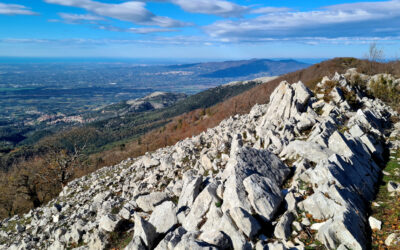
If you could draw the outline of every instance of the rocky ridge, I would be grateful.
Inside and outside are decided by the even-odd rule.
[[[126,249],[304,249],[307,245],[316,248],[322,245],[330,249],[368,249],[370,242],[370,230],[377,222],[368,217],[369,206],[374,197],[381,172],[379,165],[383,161],[387,147],[399,147],[399,142],[388,145],[387,138],[400,133],[400,124],[391,124],[391,118],[399,115],[379,100],[366,97],[358,88],[351,85],[349,80],[356,71],[352,70],[343,75],[336,74],[332,79],[326,77],[318,84],[315,94],[300,82],[292,84],[283,81],[271,95],[269,105],[255,105],[249,114],[229,118],[216,127],[189,139],[134,159],[128,159],[115,166],[107,167],[69,183],[58,196],[46,206],[35,209],[26,214],[0,221],[0,249],[105,249],[112,245],[112,235],[123,232],[130,237]],[[364,81],[370,81],[373,77],[363,76]],[[346,93],[353,93],[351,99]]]

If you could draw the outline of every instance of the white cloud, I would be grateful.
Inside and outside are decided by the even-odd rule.
[[[53,4],[82,8],[97,15],[113,18],[124,21],[128,21],[136,24],[145,25],[151,25],[163,27],[182,27],[187,26],[190,24],[175,20],[168,17],[157,16],[149,11],[145,7],[145,3],[132,1],[115,4],[104,3],[90,0],[45,0],[45,2]]]
[[[129,32],[130,32],[138,34],[142,34],[157,33],[171,32],[175,32],[178,30],[174,29],[156,28],[145,28],[141,27],[143,28],[130,28],[126,30]]]
[[[224,17],[239,17],[241,16],[250,10],[249,7],[243,6],[224,0],[136,0],[142,2],[158,2],[171,3],[181,7],[184,11],[192,13],[196,13],[214,15]]]
[[[188,12],[195,13],[210,14],[219,16],[224,17],[236,17],[241,15],[248,11],[248,7],[238,5],[234,3],[228,1],[218,0],[171,0],[171,2],[179,6],[184,10]]]
[[[66,22],[68,23],[72,23],[91,22],[95,22],[100,21],[105,19],[102,17],[89,14],[78,14],[62,13],[57,14]]]
[[[266,13],[260,10],[263,14],[253,18],[234,20],[224,20],[218,21],[204,28],[209,35],[216,38],[227,39],[231,41],[240,41],[252,39],[257,40],[271,38],[278,39],[300,37],[325,37],[329,38],[344,37],[368,37],[372,36],[383,37],[400,35],[400,0],[392,0],[394,1],[364,3],[360,3],[340,5],[327,6],[321,9],[312,11],[291,11]],[[391,27],[390,31],[385,28]]]
[[[262,7],[260,8],[259,8],[251,10],[251,13],[258,14],[267,14],[277,12],[287,12],[292,10],[290,8],[282,7]]]
[[[22,5],[14,4],[10,4],[0,3],[0,14],[5,15],[38,15],[38,13],[36,13],[30,10],[31,9],[27,7]]]
[[[119,32],[126,32],[138,34],[146,34],[157,33],[174,32],[178,31],[177,29],[165,28],[158,28],[142,27],[124,28],[120,28],[115,26],[109,25],[99,25],[98,28],[104,30]]]
[[[0,44],[42,44],[62,47],[64,46],[68,47],[72,46],[77,47],[84,47],[126,44],[136,45],[141,44],[163,46],[167,45],[176,46],[222,46],[228,43],[230,44],[238,41],[231,39],[216,39],[199,36],[185,36],[179,35],[177,36],[156,36],[151,38],[139,39],[91,39],[81,38],[59,39],[52,39],[8,38],[0,39]],[[370,37],[339,37],[335,38],[319,37],[304,37],[282,38],[253,38],[243,39],[239,42],[254,45],[270,43],[298,43],[310,45],[331,44],[361,45],[373,42],[378,42],[381,44],[392,44],[400,42],[400,36],[378,37],[368,36]],[[147,31],[134,30],[132,32],[145,32]]]
[[[396,10],[400,9],[400,1],[398,0],[390,0],[392,1],[372,2],[362,2],[346,4],[340,4],[323,7],[326,9],[340,11],[348,11],[361,10],[373,12],[384,12],[389,14],[394,12],[395,14]]]

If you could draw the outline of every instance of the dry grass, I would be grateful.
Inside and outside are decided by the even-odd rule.
[[[400,172],[400,162],[396,159],[400,158],[400,149],[390,155],[395,158],[390,160],[385,167],[384,171],[388,172],[391,175],[384,175],[381,183],[380,184],[378,193],[375,201],[381,206],[377,207],[372,205],[372,216],[381,221],[382,221],[382,229],[380,230],[373,231],[372,236],[372,249],[400,249],[400,246],[396,246],[390,247],[385,246],[384,242],[388,236],[392,233],[400,233],[400,195],[394,196],[390,196],[390,194],[387,190],[387,184],[389,181],[400,182],[400,176],[396,176],[396,172]]]

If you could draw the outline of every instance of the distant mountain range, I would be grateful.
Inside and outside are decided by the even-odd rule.
[[[197,72],[199,77],[212,78],[221,78],[244,77],[259,75],[268,76],[276,76],[308,67],[309,64],[293,60],[281,60],[259,59],[252,59],[250,60],[216,62],[211,62],[191,64],[176,65],[168,66],[169,69]]]

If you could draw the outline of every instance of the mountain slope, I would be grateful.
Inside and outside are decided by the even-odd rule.
[[[261,79],[253,81],[245,81],[240,84],[215,87],[184,98],[182,94],[159,95],[155,95],[129,102],[125,102],[108,106],[93,114],[90,118],[96,118],[94,122],[68,130],[64,132],[54,134],[46,131],[40,131],[28,138],[25,144],[15,150],[3,155],[0,162],[0,169],[8,170],[14,162],[18,162],[19,159],[28,159],[33,157],[42,155],[49,146],[59,148],[70,150],[75,146],[85,145],[85,153],[90,154],[96,152],[102,152],[106,147],[118,146],[133,138],[137,138],[147,132],[161,127],[170,121],[171,118],[196,109],[203,108],[207,108],[228,99],[266,81]],[[70,143],[74,138],[78,138],[75,143]],[[154,110],[153,105],[160,107]],[[171,105],[165,105],[167,101]]]
[[[307,68],[309,64],[304,63],[293,60],[281,60],[259,59],[252,59],[250,60],[229,61],[219,62],[211,62],[191,64],[175,65],[167,66],[167,68],[172,70],[193,73],[199,77],[202,77],[210,79],[227,78],[233,79],[234,78],[241,79],[245,77],[249,79],[260,76],[273,76],[280,75],[300,69]]]
[[[245,61],[239,62],[238,65],[233,65],[227,68],[223,69],[217,70],[213,72],[201,75],[199,76],[213,78],[236,77],[240,77],[262,73],[274,76],[283,74],[301,69],[310,65],[292,60],[286,60],[274,61],[266,59],[253,59],[255,60]]]
[[[268,105],[255,105],[248,114],[231,117],[221,122],[218,126],[196,136],[137,158],[129,158],[116,165],[99,170],[89,175],[70,182],[57,197],[44,207],[38,208],[23,216],[15,216],[0,222],[0,249],[17,248],[35,248],[46,249],[79,248],[100,249],[109,248],[144,249],[187,249],[206,247],[210,249],[297,248],[319,248],[322,244],[327,248],[370,249],[371,227],[375,226],[368,214],[368,205],[374,197],[375,188],[382,170],[378,167],[383,156],[387,131],[400,134],[400,122],[392,130],[391,118],[399,118],[397,114],[380,100],[368,98],[358,87],[351,84],[353,72],[347,74],[326,78],[316,84],[314,93],[303,84],[282,82],[273,92]],[[373,77],[360,76],[366,86],[373,85]],[[349,93],[357,96],[355,101]]]
[[[370,62],[353,58],[335,58],[311,66],[305,69],[300,70],[283,75],[273,80],[250,89],[234,97],[230,98],[207,109],[207,116],[204,116],[204,110],[200,109],[175,117],[172,121],[165,125],[165,129],[151,132],[140,138],[140,144],[133,142],[127,144],[124,152],[113,149],[104,152],[100,155],[92,155],[93,160],[100,158],[105,162],[103,166],[114,164],[130,156],[138,156],[150,150],[151,151],[167,145],[172,145],[178,141],[191,136],[196,135],[208,129],[218,125],[221,121],[237,114],[243,114],[248,113],[255,104],[264,104],[268,102],[271,93],[278,85],[281,81],[296,82],[301,81],[307,86],[313,89],[317,83],[325,76],[332,77],[336,72],[340,73],[344,73],[351,68],[358,68],[361,73],[375,74],[383,72],[391,73],[395,75],[400,75],[400,64],[397,62],[385,64]],[[153,140],[156,136],[159,140]]]
[[[286,79],[291,82],[296,82],[301,79],[306,85],[313,87],[324,75],[333,76],[335,71],[343,73],[349,68],[357,67],[363,69],[370,70],[372,65],[372,69],[381,72],[387,71],[395,73],[399,67],[393,67],[399,64],[373,64],[352,58],[338,58],[315,65],[303,70],[284,75],[268,83],[259,85],[242,94],[236,96],[216,105],[209,104],[208,108],[201,108],[166,120],[162,120],[162,114],[156,112],[151,114],[145,121],[151,121],[154,119],[161,122],[144,126],[137,126],[135,132],[129,127],[138,124],[134,122],[130,124],[118,123],[123,120],[117,120],[113,123],[99,123],[98,127],[102,128],[106,132],[110,131],[117,136],[117,140],[119,140],[130,137],[118,136],[118,128],[122,124],[121,131],[125,131],[131,133],[146,133],[138,139],[133,138],[122,142],[115,145],[109,144],[105,150],[101,148],[101,152],[90,155],[88,160],[84,167],[74,172],[74,178],[81,176],[101,167],[113,165],[125,159],[142,155],[149,151],[155,150],[165,146],[172,145],[181,140],[196,135],[219,124],[222,120],[234,115],[248,113],[253,106],[257,103],[262,104],[268,102],[270,94],[281,81]],[[84,138],[88,135],[94,134],[93,139],[97,138],[96,129],[81,130],[82,133],[73,134],[71,138]],[[5,187],[10,187],[12,183],[8,180],[2,181],[0,177],[0,182],[4,184],[0,188]],[[212,100],[213,94],[205,95],[203,100],[208,101]],[[29,201],[21,204],[23,204],[22,209],[25,209],[31,205]],[[94,144],[104,145],[104,141],[100,140],[98,141],[94,140]],[[141,122],[144,116],[137,116],[136,121]],[[21,173],[25,174],[23,171],[12,176],[15,180]],[[196,108],[196,105],[191,105],[191,103],[187,103],[187,107]],[[107,130],[108,126],[114,126],[115,130]],[[52,186],[51,190],[58,190],[59,186]],[[167,114],[173,114],[174,112],[170,110]],[[43,187],[39,186],[39,193]],[[64,140],[65,136],[58,139]],[[99,150],[95,146],[93,150]],[[5,179],[11,176],[4,176]],[[15,195],[15,190],[11,190]]]

